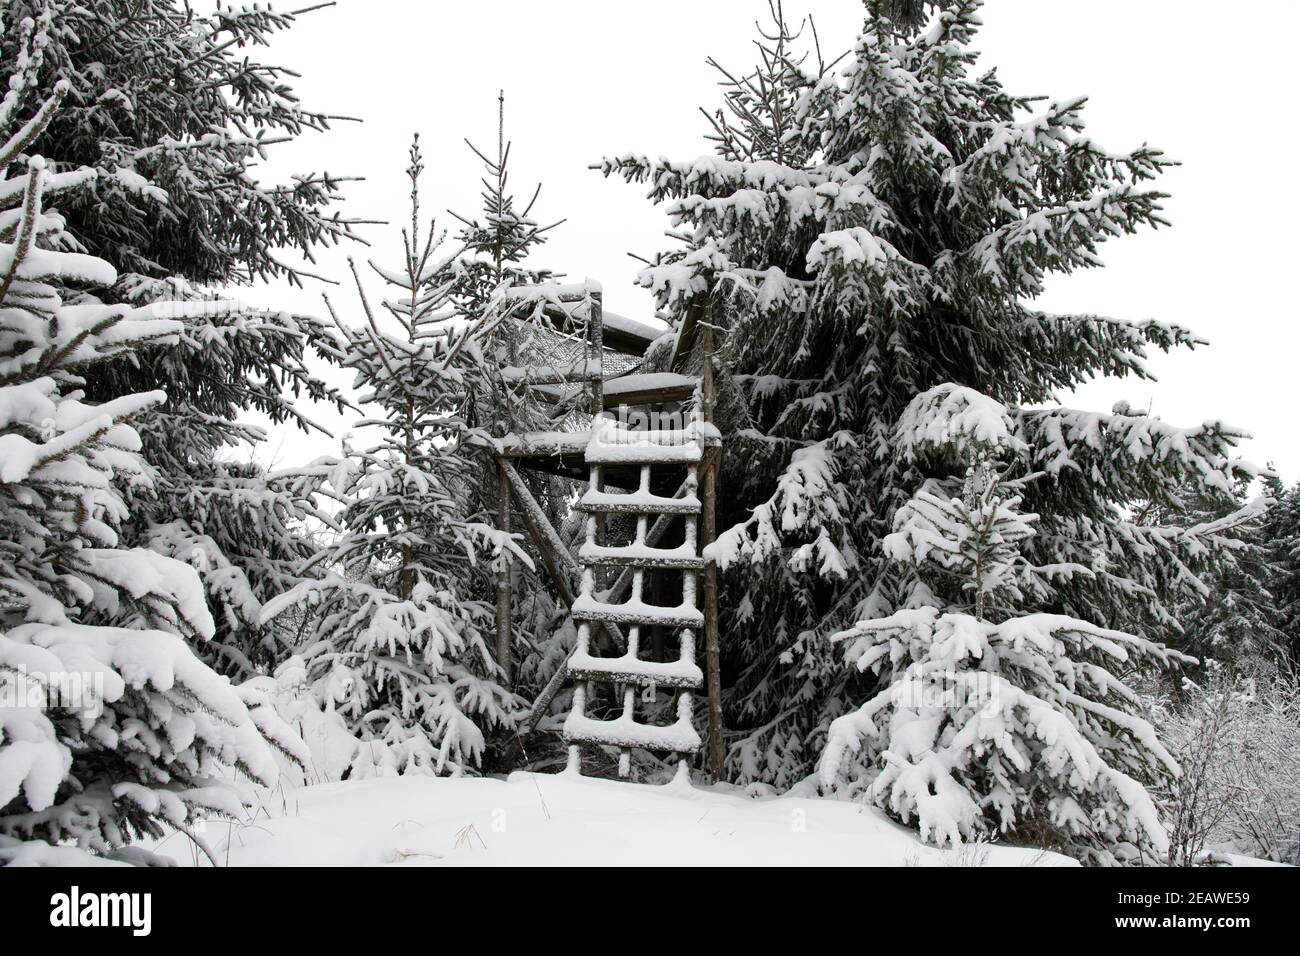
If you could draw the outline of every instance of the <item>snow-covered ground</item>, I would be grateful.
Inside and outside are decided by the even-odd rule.
[[[509,779],[406,777],[359,780],[264,792],[261,806],[245,822],[209,822],[201,835],[224,866],[290,865],[792,865],[1043,866],[1074,865],[1068,858],[1035,850],[982,845],[947,851],[930,847],[874,809],[852,803],[787,797],[762,799],[680,785],[650,786],[572,776],[514,773]],[[177,833],[153,848],[185,865],[210,865]]]

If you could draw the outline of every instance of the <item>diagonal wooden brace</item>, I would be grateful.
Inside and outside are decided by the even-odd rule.
[[[513,464],[503,459],[498,460],[519,509],[526,530],[542,558],[542,562],[566,607],[572,607],[574,600],[571,582],[582,571]],[[568,672],[567,660],[557,670],[534,703],[520,735],[526,736],[532,733],[565,682]],[[632,584],[632,569],[626,569],[609,590],[600,596],[606,602],[620,602]],[[660,515],[647,535],[647,544],[652,547],[659,542],[676,516]],[[602,628],[620,651],[627,646],[625,638],[616,624],[593,622],[593,626]],[[683,483],[672,497],[681,497],[688,487]]]
[[[520,511],[523,522],[561,599],[570,609],[575,601],[571,581],[580,574],[580,568],[518,472],[511,463],[503,459],[497,459]],[[531,734],[565,681],[568,670],[567,660],[558,669],[535,702],[520,736]],[[620,652],[627,646],[625,637],[616,625],[602,622],[592,624],[602,629]]]

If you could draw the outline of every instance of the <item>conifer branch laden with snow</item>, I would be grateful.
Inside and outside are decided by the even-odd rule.
[[[162,279],[179,274],[198,284],[233,284],[278,277],[299,283],[310,274],[315,247],[353,239],[359,222],[333,209],[350,177],[321,172],[300,174],[283,183],[266,183],[253,171],[274,146],[310,132],[327,130],[338,117],[303,106],[289,84],[293,71],[249,55],[300,21],[303,11],[280,13],[263,4],[219,7],[208,15],[172,0],[13,0],[5,5],[4,17],[15,27],[0,37],[0,60],[15,64],[22,91],[39,75],[48,88],[60,80],[69,88],[62,108],[50,121],[39,143],[44,155],[73,169],[85,167],[97,173],[62,202],[70,229],[90,252],[114,262],[120,273]],[[22,31],[22,23],[32,22],[33,45]]]

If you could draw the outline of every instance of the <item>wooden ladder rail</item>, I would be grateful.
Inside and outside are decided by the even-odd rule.
[[[723,742],[720,670],[720,647],[717,590],[717,561],[708,558],[703,572],[702,605],[704,616],[705,667],[708,714],[708,746],[710,770],[716,782],[725,779],[725,750]],[[702,355],[701,388],[702,418],[707,425],[712,426],[716,402],[716,388],[713,365],[714,355],[713,329],[707,314],[708,299],[697,297],[698,309],[692,308],[695,313]],[[716,504],[721,464],[722,446],[706,449],[706,457],[701,463],[701,554],[716,540]]]

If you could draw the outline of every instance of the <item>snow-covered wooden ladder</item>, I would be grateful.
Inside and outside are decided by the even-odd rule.
[[[599,285],[589,280],[581,284],[518,287],[508,292],[519,311],[587,344],[586,355],[565,367],[502,368],[505,389],[528,389],[560,399],[556,386],[581,385],[588,391],[592,430],[509,433],[494,441],[499,477],[498,527],[509,532],[513,501],[560,600],[569,606],[579,634],[576,651],[558,668],[536,699],[519,733],[520,749],[565,683],[576,681],[572,710],[564,724],[571,768],[581,771],[581,744],[618,747],[620,774],[630,772],[630,749],[638,748],[677,756],[679,776],[688,772],[688,758],[702,747],[692,719],[693,692],[707,686],[709,768],[716,779],[723,777],[716,568],[701,557],[701,546],[712,541],[722,441],[712,421],[714,400],[712,328],[703,320],[708,296],[696,296],[686,314],[667,370],[604,376],[607,352],[642,357],[660,335],[654,328],[604,311]],[[590,480],[578,509],[586,512],[586,540],[575,562],[517,468]],[[510,679],[511,635],[511,574],[506,566],[497,574],[497,658]],[[638,691],[653,701],[660,688],[678,693],[675,722],[664,725],[636,719]],[[664,571],[681,572],[683,599],[676,608],[648,604],[643,593],[648,576],[664,586]],[[596,685],[612,684],[622,696],[623,714],[612,721],[591,717]],[[605,539],[608,522],[617,516],[632,517],[636,528],[629,543],[613,545]],[[650,430],[630,430],[610,416],[632,406],[650,410]],[[694,348],[702,358],[700,375],[685,374],[685,358]],[[684,524],[682,545],[659,547],[680,520]],[[691,418],[680,428],[659,428],[666,414],[678,419],[684,407]],[[650,626],[655,660],[642,660],[642,633]],[[677,631],[678,660],[667,660],[671,631]],[[701,637],[706,667],[696,665],[697,637]],[[618,577],[606,588],[610,569],[619,569]],[[611,494],[610,486],[633,490]],[[571,581],[579,579],[576,597]]]
[[[698,526],[702,504],[697,496],[698,470],[714,431],[700,419],[698,406],[693,406],[690,421],[681,429],[632,430],[606,416],[598,417],[584,456],[590,471],[589,487],[577,507],[586,514],[586,538],[578,554],[582,567],[580,591],[571,610],[577,625],[577,646],[569,662],[569,672],[576,681],[571,711],[564,725],[571,770],[581,771],[581,744],[619,747],[619,774],[629,775],[631,747],[676,756],[679,775],[687,773],[687,758],[699,750],[702,742],[693,721],[693,692],[703,687],[704,676],[696,661],[696,637],[705,622],[696,600],[704,559],[700,556]],[[642,592],[647,572],[658,568],[683,572],[682,603],[671,607],[647,603]],[[635,708],[641,692],[661,689],[677,691],[676,721],[659,725],[638,721]],[[662,662],[641,659],[641,630],[651,625],[678,631],[678,659]],[[585,711],[595,683],[613,684],[622,690],[622,714],[615,720],[589,718]],[[673,548],[657,548],[646,540],[650,518],[680,515],[685,524],[683,544]],[[620,657],[593,655],[592,624],[603,623],[627,626],[626,648]],[[639,467],[640,481],[635,491],[612,493],[604,489],[603,470],[610,465]],[[675,498],[652,493],[652,471],[657,468],[686,468],[687,477]],[[610,545],[604,538],[607,516],[631,516],[636,522],[630,543]],[[630,574],[631,586],[627,601],[608,604],[606,597],[624,592]],[[622,569],[612,587],[600,588],[610,568]]]

